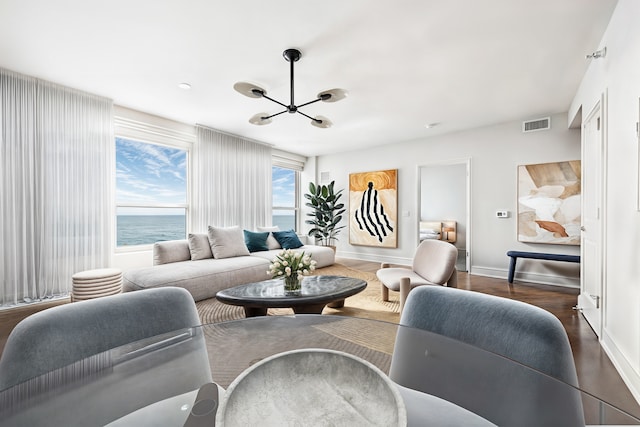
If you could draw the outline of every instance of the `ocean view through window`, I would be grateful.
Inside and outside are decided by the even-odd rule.
[[[297,230],[298,200],[297,196],[298,180],[298,173],[297,171],[276,166],[272,166],[272,224],[279,227],[280,230]]]
[[[122,209],[118,209],[117,220],[117,247],[128,246],[145,245],[160,241],[184,239],[186,234],[186,216],[182,208],[182,214],[164,215],[154,213],[154,208],[146,208],[148,209],[138,211],[138,213],[132,214],[131,210],[124,210],[130,214],[121,214]]]
[[[187,179],[188,151],[183,149],[117,137],[115,142],[116,160],[116,240],[118,248],[152,244],[158,241],[185,239],[187,227]]]

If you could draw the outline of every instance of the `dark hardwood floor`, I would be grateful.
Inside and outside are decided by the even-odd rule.
[[[640,418],[640,407],[631,394],[599,343],[595,334],[581,314],[573,309],[577,302],[578,290],[552,286],[539,285],[528,283],[519,283],[509,284],[506,280],[470,275],[461,271],[458,281],[459,288],[520,300],[546,309],[558,317],[565,327],[572,347],[580,385],[582,389]],[[0,311],[0,355],[10,331],[21,319],[37,311],[59,304],[68,303],[68,298],[47,303]],[[380,267],[380,263],[340,258],[336,261],[353,269],[370,272],[374,272]]]
[[[571,344],[581,389],[586,391],[607,402],[640,418],[640,407],[624,383],[608,357],[600,345],[594,332],[580,313],[573,309],[577,302],[578,290],[560,287],[516,282],[510,285],[507,280],[471,275],[460,271],[458,278],[458,287],[465,289],[527,302],[547,310],[560,319],[566,330]],[[356,270],[374,272],[381,267],[379,263],[341,258],[336,261]]]

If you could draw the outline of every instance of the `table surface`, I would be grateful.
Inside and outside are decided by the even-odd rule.
[[[340,276],[321,275],[319,276],[305,276],[302,282],[300,295],[291,296],[285,294],[283,280],[279,279],[273,279],[259,282],[240,285],[218,292],[216,298],[222,302],[229,304],[242,305],[250,305],[274,308],[292,307],[313,304],[325,304],[351,296],[365,289],[367,285],[366,281],[355,278]]]
[[[533,382],[542,383],[554,393],[578,392],[582,399],[587,425],[635,424],[640,426],[640,421],[620,411],[603,401],[552,378],[495,354],[429,332],[374,320],[328,315],[296,315],[292,316],[266,316],[205,325],[152,338],[114,349],[0,392],[1,425],[15,426],[90,425],[171,425],[182,426],[213,425],[212,420],[205,424],[189,424],[188,416],[201,386],[178,390],[178,384],[188,377],[203,374],[193,371],[203,357],[210,370],[211,380],[220,386],[221,395],[245,370],[267,357],[294,350],[316,348],[341,351],[358,357],[374,365],[388,375],[397,339],[416,343],[415,356],[424,361],[424,370],[432,375],[466,380],[466,386],[447,391],[451,384],[443,381],[441,398],[451,391],[454,397],[466,394],[480,402],[486,397],[486,383],[481,382],[485,372],[505,372],[504,382],[517,375]],[[513,390],[505,387],[507,394],[514,394]],[[430,420],[438,414],[434,413],[426,416]],[[165,393],[160,398],[154,395],[159,392]],[[412,403],[406,401],[408,413]]]

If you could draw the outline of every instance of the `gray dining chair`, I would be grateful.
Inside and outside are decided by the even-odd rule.
[[[457,250],[455,246],[444,241],[436,240],[424,240],[417,248],[412,261],[412,268],[391,268],[388,263],[382,263],[381,268],[375,273],[382,284],[381,289],[383,301],[389,301],[389,289],[400,293],[400,311],[402,312],[406,299],[412,288],[424,285],[441,285],[451,287],[457,287],[457,272],[456,268]]]
[[[498,425],[539,426],[584,426],[584,415],[572,350],[564,327],[554,315],[538,307],[517,301],[472,291],[433,286],[424,286],[413,290],[409,295],[400,321],[402,325],[429,331],[419,339],[409,330],[399,329],[392,358],[390,378],[402,386],[437,396],[473,412]]]
[[[165,287],[122,294],[66,304],[47,309],[23,319],[10,333],[0,360],[0,393],[6,394],[24,387],[36,393],[51,393],[44,388],[54,384],[67,392],[77,386],[79,396],[69,393],[69,398],[61,399],[60,407],[78,405],[74,398],[81,399],[84,405],[92,406],[91,418],[105,423],[150,404],[180,394],[190,392],[212,381],[205,341],[200,330],[192,327],[201,325],[193,298],[184,288]],[[154,357],[161,354],[164,360],[173,361],[159,368],[157,375],[140,375],[145,381],[137,380],[137,374],[150,369],[139,356]],[[90,392],[83,394],[82,375],[104,377],[99,396]],[[71,411],[70,419],[75,425],[83,411]],[[61,410],[58,416],[65,417],[65,410]],[[99,401],[91,405],[92,397]]]

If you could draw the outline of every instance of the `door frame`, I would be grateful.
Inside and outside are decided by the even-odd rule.
[[[607,226],[607,191],[608,139],[608,122],[607,109],[608,94],[606,90],[601,95],[599,100],[591,109],[585,120],[582,121],[581,127],[581,152],[584,153],[585,136],[584,135],[584,124],[588,122],[599,110],[600,120],[600,139],[601,147],[599,187],[600,206],[599,237],[600,248],[598,260],[585,260],[582,252],[583,246],[581,240],[581,258],[580,291],[577,308],[579,309],[587,322],[594,331],[600,341],[602,338],[602,332],[605,328],[607,292],[607,264],[606,260],[607,254]],[[598,327],[595,329],[583,312],[583,306],[585,299],[590,298],[589,295],[584,294],[584,281],[583,266],[585,262],[599,262],[600,266],[600,291]],[[589,173],[583,167],[582,174]]]
[[[456,159],[445,161],[440,161],[417,165],[416,173],[417,187],[416,209],[415,236],[416,241],[415,246],[417,247],[420,243],[419,234],[419,230],[421,218],[421,198],[422,194],[421,177],[421,172],[422,168],[433,166],[466,165],[466,178],[465,182],[466,190],[465,200],[466,206],[466,228],[465,237],[466,241],[465,254],[466,271],[471,273],[472,257],[472,227],[471,220],[472,216],[471,193],[471,157]]]

